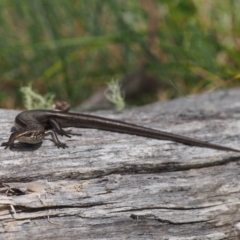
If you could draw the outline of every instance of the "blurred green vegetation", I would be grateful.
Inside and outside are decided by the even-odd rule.
[[[33,87],[43,94],[50,92],[55,94],[57,99],[68,101],[74,106],[79,104],[107,82],[114,78],[119,79],[125,75],[142,68],[149,75],[161,83],[156,95],[152,98],[141,99],[141,103],[157,100],[163,100],[191,93],[204,92],[225,87],[235,87],[240,85],[239,79],[240,59],[239,49],[240,37],[240,6],[237,0],[222,1],[216,0],[130,0],[126,1],[122,0],[70,0],[0,0],[0,72],[0,106],[10,108],[22,107],[19,89],[31,83]]]

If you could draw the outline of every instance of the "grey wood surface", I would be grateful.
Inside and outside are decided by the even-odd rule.
[[[190,239],[239,239],[240,233],[240,170],[239,166],[240,154],[188,146],[168,141],[161,141],[123,134],[87,129],[75,129],[71,131],[76,134],[70,139],[62,137],[61,140],[66,142],[70,148],[58,150],[48,138],[40,145],[34,147],[18,144],[11,150],[0,149],[0,239]],[[127,111],[120,114],[106,111],[99,111],[92,114],[121,120],[183,135],[235,148],[240,148],[240,90],[229,90],[182,98],[163,103],[157,103]],[[0,142],[8,139],[15,116],[19,111],[0,109]]]

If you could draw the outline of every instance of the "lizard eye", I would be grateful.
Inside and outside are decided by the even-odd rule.
[[[27,137],[31,137],[32,135],[32,133],[29,133],[24,135]]]

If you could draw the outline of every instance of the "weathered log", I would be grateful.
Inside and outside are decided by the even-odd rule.
[[[74,134],[71,139],[61,138],[70,147],[66,149],[57,149],[52,141],[46,140],[40,145],[34,147],[18,144],[11,150],[0,149],[0,180],[2,184],[0,190],[0,239],[137,239],[238,239],[240,235],[240,169],[239,164],[240,154],[188,146],[168,141],[162,141],[123,134],[87,129],[71,129]],[[187,97],[164,103],[157,103],[127,111],[120,114],[104,111],[95,112],[96,115],[112,118],[179,134],[239,149],[240,115],[240,90],[230,91],[221,91],[199,96]],[[18,111],[2,110],[0,134],[2,142],[7,140],[15,117]]]

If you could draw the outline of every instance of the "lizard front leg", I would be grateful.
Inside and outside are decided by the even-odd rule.
[[[51,135],[53,141],[58,148],[67,148],[68,146],[64,143],[60,142],[55,131],[53,130],[48,130],[46,131],[45,132],[45,136],[47,136]]]
[[[16,139],[18,135],[18,132],[16,131],[11,134],[9,139],[8,142],[4,142],[0,145],[2,146],[5,146],[5,149],[13,147],[14,142]]]
[[[60,125],[55,119],[51,118],[49,120],[51,126],[58,134],[62,136],[66,136],[70,138],[72,137],[68,134],[72,131],[70,130],[66,131],[62,129],[62,127]]]

